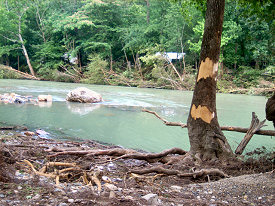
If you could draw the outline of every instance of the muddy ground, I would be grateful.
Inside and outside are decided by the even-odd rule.
[[[92,141],[75,142],[71,141],[61,141],[42,138],[32,132],[8,130],[0,130],[0,205],[54,205],[58,206],[81,205],[200,205],[275,205],[275,191],[274,152],[258,160],[236,161],[229,164],[222,164],[215,162],[197,165],[192,161],[183,164],[175,163],[170,165],[161,163],[160,158],[156,161],[142,160],[131,158],[118,158],[115,153],[107,155],[99,154],[98,151],[122,149],[116,146],[100,144]],[[176,175],[166,175],[159,173],[137,174],[132,172],[160,166],[166,169],[180,171],[187,174],[194,173],[194,175],[183,177]],[[212,168],[217,168],[226,175],[212,173],[203,175],[196,175],[195,171],[208,170]],[[75,151],[67,154],[59,153],[63,151]],[[97,151],[97,153],[85,153],[88,151]],[[139,150],[141,154],[147,154]],[[177,157],[180,155],[169,155]]]

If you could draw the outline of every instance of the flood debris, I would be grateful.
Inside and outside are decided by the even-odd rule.
[[[229,164],[221,164],[217,162],[196,164],[192,161],[168,163],[165,157],[170,156],[182,158],[187,154],[184,150],[172,149],[158,153],[150,153],[142,151],[131,150],[112,145],[105,145],[89,140],[77,142],[71,140],[61,141],[38,137],[36,133],[27,135],[21,132],[12,131],[15,135],[0,135],[0,152],[2,150],[1,167],[6,169],[10,177],[5,179],[5,183],[0,183],[0,205],[133,205],[249,205],[272,205],[274,201],[274,173],[274,156],[262,161],[240,161]]]

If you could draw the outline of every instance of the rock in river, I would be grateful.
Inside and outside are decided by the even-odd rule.
[[[67,94],[67,96],[66,100],[69,101],[73,102],[90,103],[94,103],[101,102],[102,100],[102,96],[96,92],[93,91],[83,87],[79,87],[71,91]]]

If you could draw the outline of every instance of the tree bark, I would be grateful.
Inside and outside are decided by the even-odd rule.
[[[147,24],[151,23],[150,22],[150,4],[149,0],[144,0],[146,1],[147,11]]]
[[[200,65],[198,71],[194,92],[187,123],[190,143],[190,150],[191,154],[204,160],[223,159],[227,159],[234,155],[232,150],[220,128],[218,121],[216,107],[216,85],[218,69],[218,63],[220,52],[220,46],[222,30],[224,11],[225,0],[207,0],[207,7],[205,21],[205,26],[200,55]]]
[[[28,53],[25,47],[23,37],[22,39],[21,30],[21,17],[23,16],[19,16],[18,32],[19,41],[20,41],[22,47],[23,53],[25,57],[30,71],[33,77],[34,76],[35,78],[35,74],[29,58]]]

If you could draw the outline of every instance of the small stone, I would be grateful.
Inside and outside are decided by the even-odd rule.
[[[41,195],[37,194],[32,198],[37,200],[38,199],[40,199]]]
[[[263,197],[258,197],[259,200],[263,199],[261,198]]]
[[[103,185],[105,186],[104,187],[112,191],[117,190],[117,187],[116,186],[112,184],[107,183]]]
[[[170,187],[172,190],[180,192],[182,189],[182,187],[180,186],[174,185]]]
[[[57,206],[67,206],[67,204],[65,203],[61,203]]]
[[[38,101],[41,102],[41,101],[48,102],[52,102],[52,96],[50,95],[39,95],[38,97]]]
[[[116,195],[115,195],[114,191],[110,191],[109,199],[111,199],[115,198]]]
[[[6,196],[4,194],[0,194],[0,198],[4,198]]]
[[[74,199],[68,199],[69,204],[70,203],[74,203]]]
[[[149,193],[151,194],[148,194],[144,196],[141,197],[146,200],[147,200],[149,204],[153,205],[157,205],[158,203],[158,195],[156,194]]]
[[[17,189],[20,190],[22,189],[22,186],[18,186]]]
[[[28,136],[32,136],[36,134],[35,133],[30,131],[27,131],[23,133]]]

